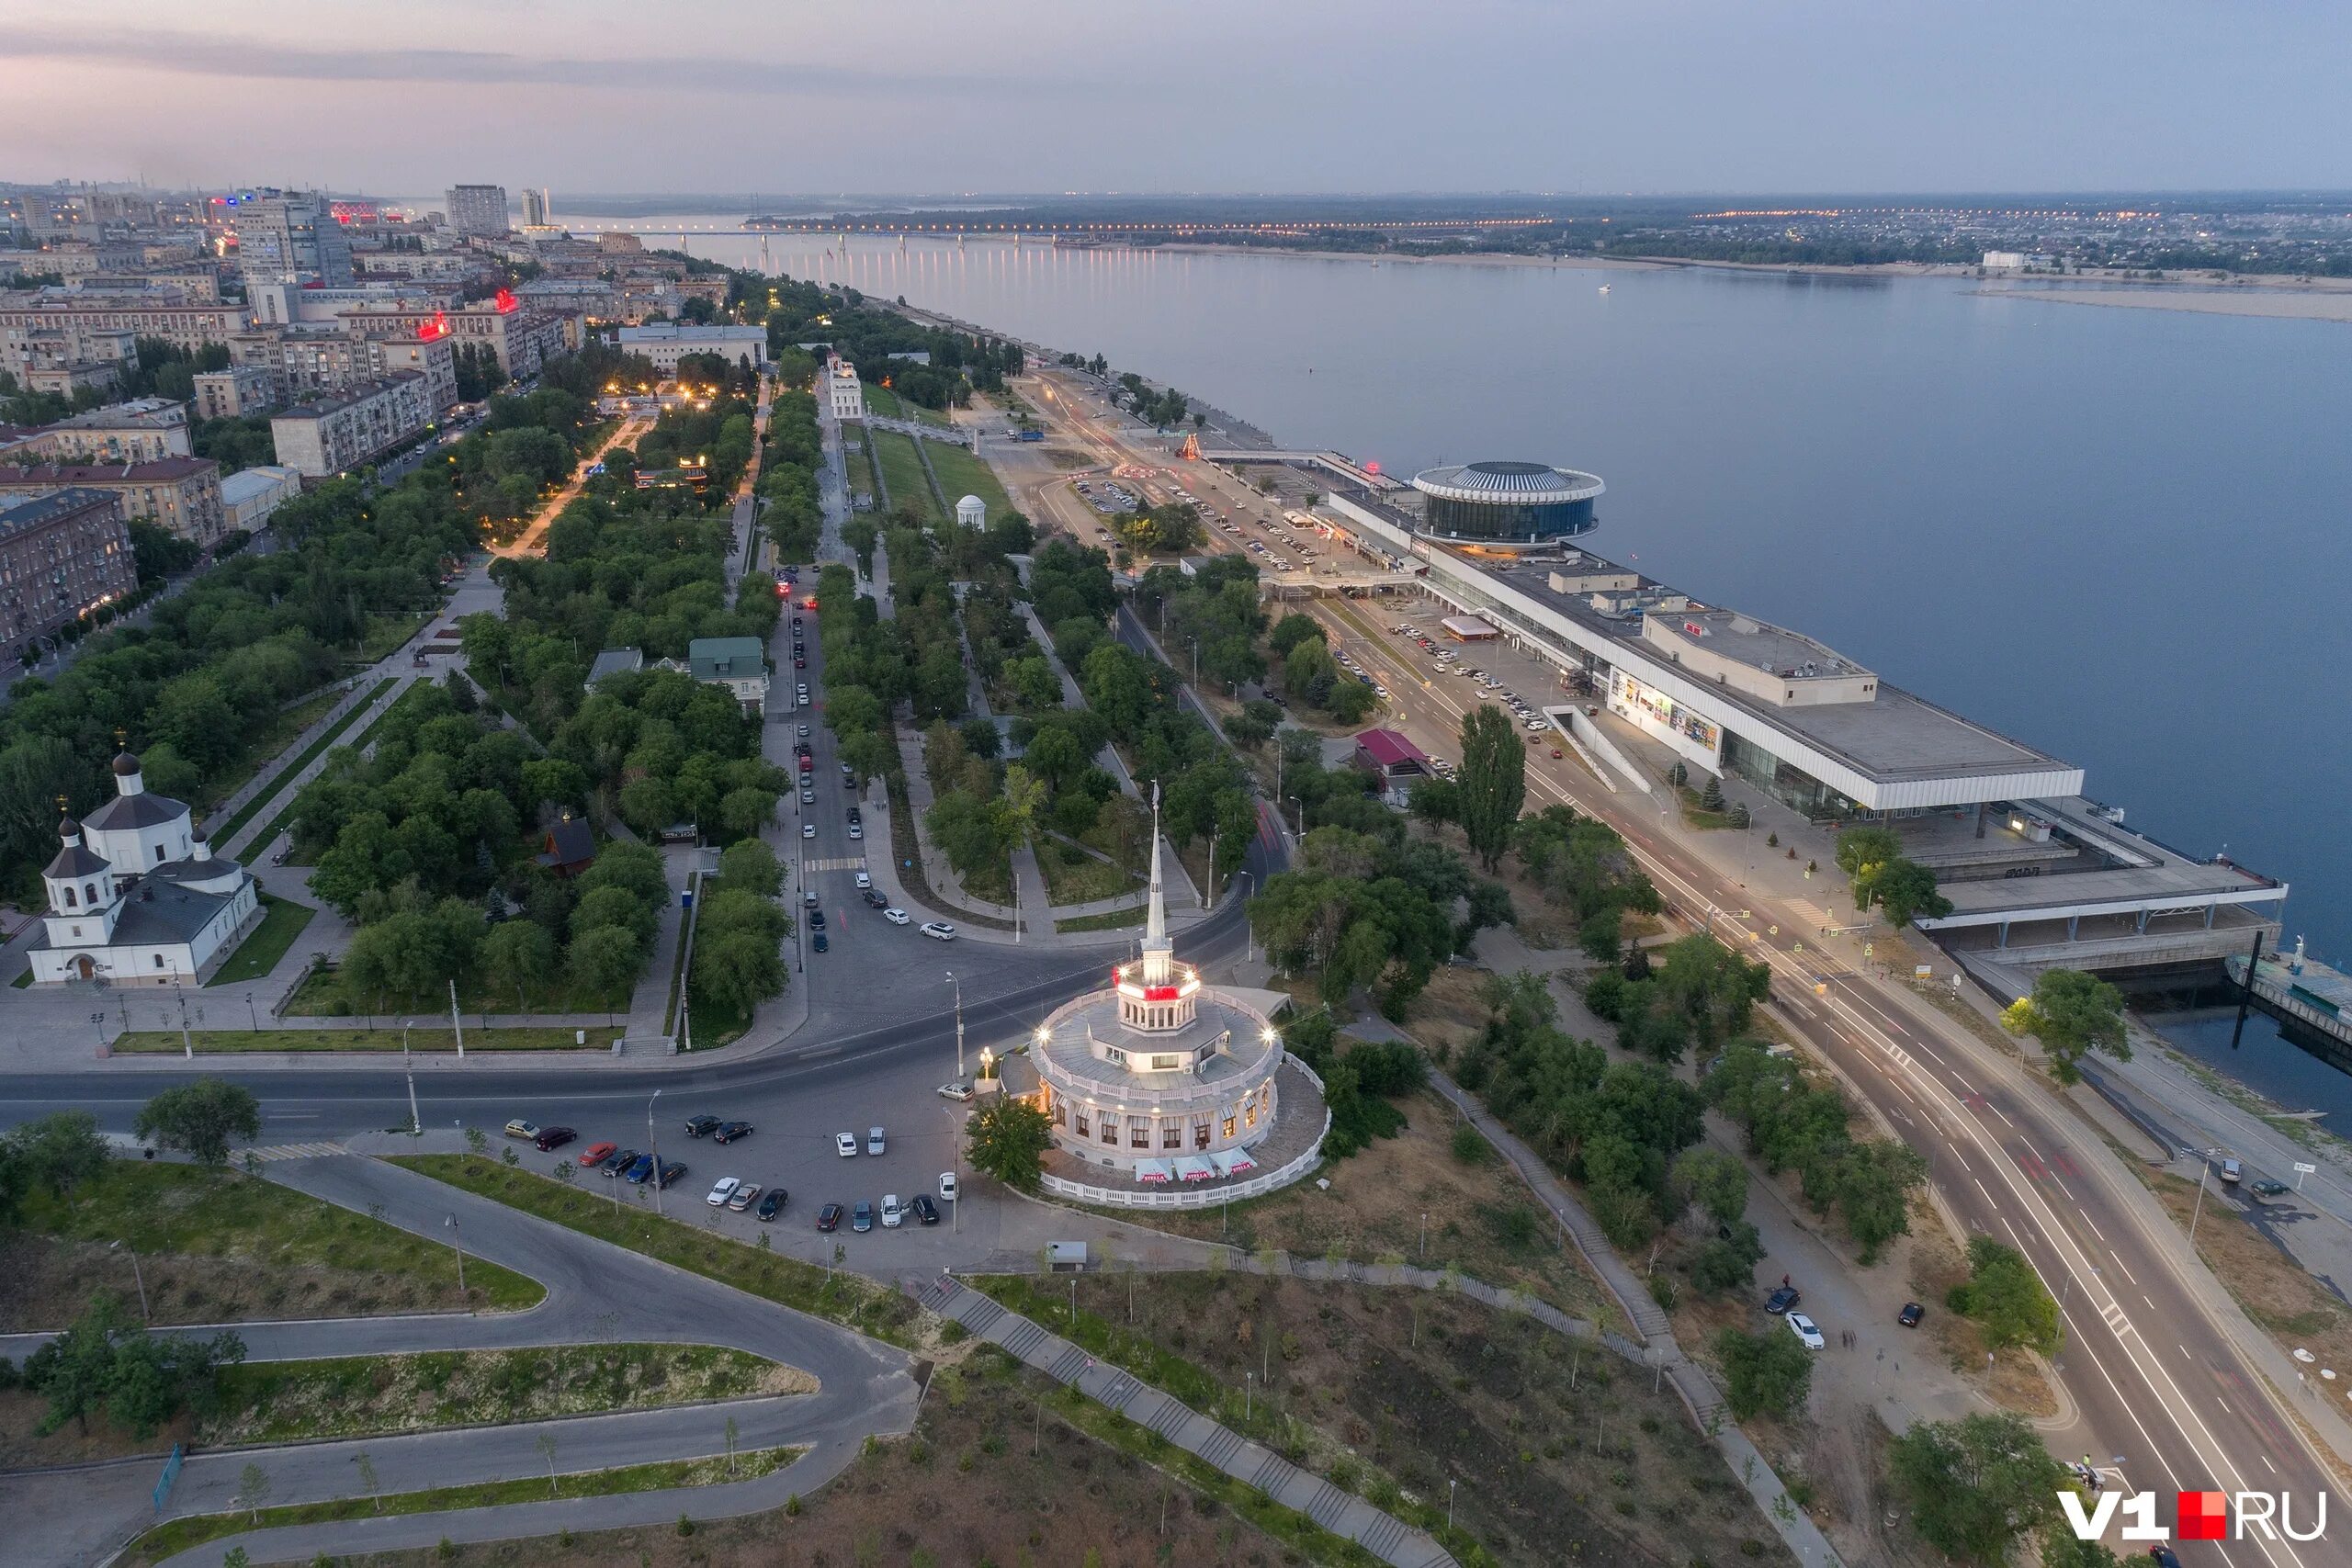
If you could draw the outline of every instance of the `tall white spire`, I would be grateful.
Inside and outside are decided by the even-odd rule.
[[[1166,949],[1168,945],[1161,859],[1159,784],[1155,780],[1152,807],[1153,815],[1148,922],[1143,947],[1148,953],[1156,947]]]

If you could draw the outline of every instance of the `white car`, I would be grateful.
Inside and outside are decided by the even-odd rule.
[[[733,1195],[739,1185],[739,1179],[732,1177],[724,1177],[718,1181],[707,1197],[707,1203],[715,1207],[723,1206]]]
[[[810,735],[810,727],[804,723],[797,726],[797,734],[799,739],[808,739]]]
[[[959,1102],[969,1101],[974,1096],[973,1085],[967,1080],[958,1080],[941,1085],[936,1091],[940,1097]]]
[[[871,888],[872,885],[870,874],[864,871],[859,871],[854,875],[854,887],[859,890],[866,890]]]
[[[882,911],[883,918],[890,923],[899,926],[910,925],[911,917],[903,909],[893,907],[886,908]]]
[[[878,1124],[869,1128],[866,1137],[865,1153],[874,1156],[882,1156],[886,1151],[885,1129]]]
[[[931,921],[925,923],[920,928],[923,934],[941,941],[952,941],[956,939],[956,929],[951,923],[944,921]]]
[[[835,1144],[838,1156],[842,1157],[854,1157],[858,1153],[858,1144],[854,1135],[847,1131],[835,1134]]]
[[[862,825],[854,822],[848,825],[847,837],[854,841],[863,840]]]
[[[959,1190],[959,1184],[956,1174],[952,1172],[944,1172],[939,1176],[938,1189],[941,1201],[951,1202],[957,1201]]]
[[[881,1224],[886,1228],[898,1228],[902,1224],[905,1212],[899,1196],[895,1194],[887,1194],[882,1201],[880,1215]]]
[[[1823,1350],[1826,1347],[1826,1338],[1813,1320],[1800,1312],[1791,1311],[1786,1315],[1786,1321],[1790,1329],[1808,1350]]]
[[[805,839],[814,839],[817,835],[817,830],[813,823],[804,823],[800,835]]]

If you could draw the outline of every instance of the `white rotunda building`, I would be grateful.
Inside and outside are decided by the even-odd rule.
[[[137,759],[124,751],[110,765],[119,795],[78,822],[69,813],[59,822],[60,852],[42,872],[49,908],[28,953],[36,984],[104,978],[118,985],[198,978],[210,969],[261,911],[257,881],[237,862],[213,858],[208,842],[196,836],[188,805],[146,792]]]
[[[1264,1164],[1251,1155],[1275,1128],[1284,1092],[1304,1099],[1288,1122],[1324,1119],[1314,1078],[1296,1064],[1284,1075],[1285,1051],[1272,1016],[1286,998],[1279,993],[1206,986],[1194,966],[1178,961],[1168,931],[1156,811],[1147,927],[1136,958],[1114,967],[1110,987],[1063,1004],[1038,1030],[1028,1051],[1058,1151],[1084,1167],[1082,1179],[1143,1187],[1207,1183],[1250,1172]]]

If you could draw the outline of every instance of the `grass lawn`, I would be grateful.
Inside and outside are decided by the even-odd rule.
[[[273,715],[253,739],[243,757],[235,766],[207,780],[194,808],[201,818],[257,773],[275,756],[331,709],[342,694],[340,686],[315,694],[289,708]]]
[[[1138,879],[1115,863],[1105,862],[1050,837],[1040,836],[1034,849],[1052,902],[1058,905],[1080,904],[1133,891],[1140,886]]]
[[[713,1346],[634,1343],[570,1345],[507,1350],[452,1351],[243,1363],[222,1371],[216,1407],[199,1423],[196,1438],[204,1445],[274,1443],[372,1436],[458,1426],[511,1424],[620,1410],[814,1392],[816,1382],[806,1374],[741,1350]]]
[[[315,908],[263,892],[260,897],[266,911],[262,921],[205,985],[222,986],[258,979],[271,973],[315,915]]]
[[[1131,909],[1109,911],[1087,916],[1056,920],[1055,931],[1062,933],[1122,930],[1144,925],[1148,918],[1148,909],[1140,906]]]
[[[328,748],[379,698],[394,678],[387,678],[296,757],[280,775],[281,780],[290,780],[305,768]],[[222,845],[283,789],[282,784],[259,791],[225,822],[216,827],[207,824],[206,837]]]
[[[854,435],[844,433],[844,468],[854,494],[872,498],[874,491],[871,466],[865,447],[865,438],[862,425]]]
[[[935,524],[944,522],[910,437],[893,431],[870,430],[869,434],[893,508],[902,505],[911,506],[921,515]]]
[[[868,412],[880,417],[895,419],[905,417],[903,404],[893,391],[877,384],[862,382],[861,390],[864,402]]]
[[[431,610],[369,614],[358,652],[349,657],[351,662],[371,665],[379,661],[399,649],[441,613],[437,607]]]
[[[192,1030],[189,1035],[198,1053],[292,1052],[401,1052],[403,1032],[396,1028],[322,1030]],[[531,1051],[584,1048],[576,1043],[573,1028],[549,1026],[466,1030],[468,1051]],[[181,1032],[171,1031],[130,1031],[117,1037],[111,1047],[118,1054],[179,1054],[185,1049]],[[417,1028],[408,1032],[408,1049],[416,1052],[455,1052],[457,1040],[451,1028]],[[585,1049],[607,1049],[626,1030],[616,1026],[587,1026]]]
[[[967,493],[978,495],[987,505],[989,520],[994,521],[1015,510],[992,468],[967,450],[940,443],[930,443],[929,454],[934,472],[952,504]]]
[[[945,897],[930,886],[922,856],[902,856],[899,873],[918,901],[953,915],[954,920],[1004,931],[1012,930],[1012,921],[969,909]],[[894,776],[889,783],[889,795],[894,844],[911,845],[917,842],[903,777]]]
[[[381,996],[358,994],[346,986],[339,967],[315,968],[304,976],[288,1003],[287,1016],[394,1019],[413,1016],[424,1018],[447,1016],[449,1001],[446,991],[422,996]],[[587,1015],[627,1011],[629,996],[603,997],[577,989],[568,977],[554,989],[523,998],[510,992],[492,992],[477,977],[460,982],[457,998],[462,1013]]]
[[[1718,811],[1709,809],[1702,805],[1702,791],[1687,785],[1676,786],[1682,820],[1686,826],[1700,829],[1724,829],[1737,826],[1728,809]]]
[[[392,1162],[507,1205],[762,1297],[905,1348],[917,1348],[920,1310],[904,1295],[854,1276],[782,1257],[684,1223],[669,1221],[631,1206],[617,1208],[604,1195],[585,1192],[527,1171],[509,1169],[488,1158],[456,1155],[392,1156]]]
[[[140,1255],[155,1322],[175,1324],[290,1316],[315,1317],[454,1308],[457,1304],[455,1257],[448,1247],[233,1169],[119,1159],[62,1201],[38,1187],[25,1200],[20,1239],[10,1247],[11,1289],[0,1301],[0,1325],[11,1330],[62,1326],[97,1288],[133,1294],[126,1263],[107,1247],[118,1240]],[[545,1293],[536,1281],[487,1261],[469,1260],[466,1274],[471,1305],[504,1311],[535,1305]]]
[[[132,1541],[119,1562],[141,1565],[154,1564],[201,1543],[248,1530],[366,1517],[478,1508],[554,1498],[579,1498],[715,1484],[767,1474],[797,1460],[805,1449],[788,1448],[740,1452],[731,1462],[726,1458],[665,1461],[556,1476],[447,1487],[375,1497],[347,1497],[318,1503],[260,1509],[258,1517],[244,1513],[200,1516],[167,1522]]]

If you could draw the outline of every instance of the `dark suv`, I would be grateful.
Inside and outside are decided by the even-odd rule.
[[[577,1135],[574,1130],[566,1126],[550,1126],[541,1130],[534,1141],[536,1148],[542,1152],[550,1151],[574,1141]]]
[[[709,1115],[697,1115],[687,1119],[684,1125],[687,1135],[697,1138],[707,1135],[718,1130],[721,1124],[718,1118]]]
[[[754,1130],[752,1123],[742,1121],[730,1121],[720,1125],[715,1130],[714,1142],[722,1145],[729,1144],[749,1134]]]

